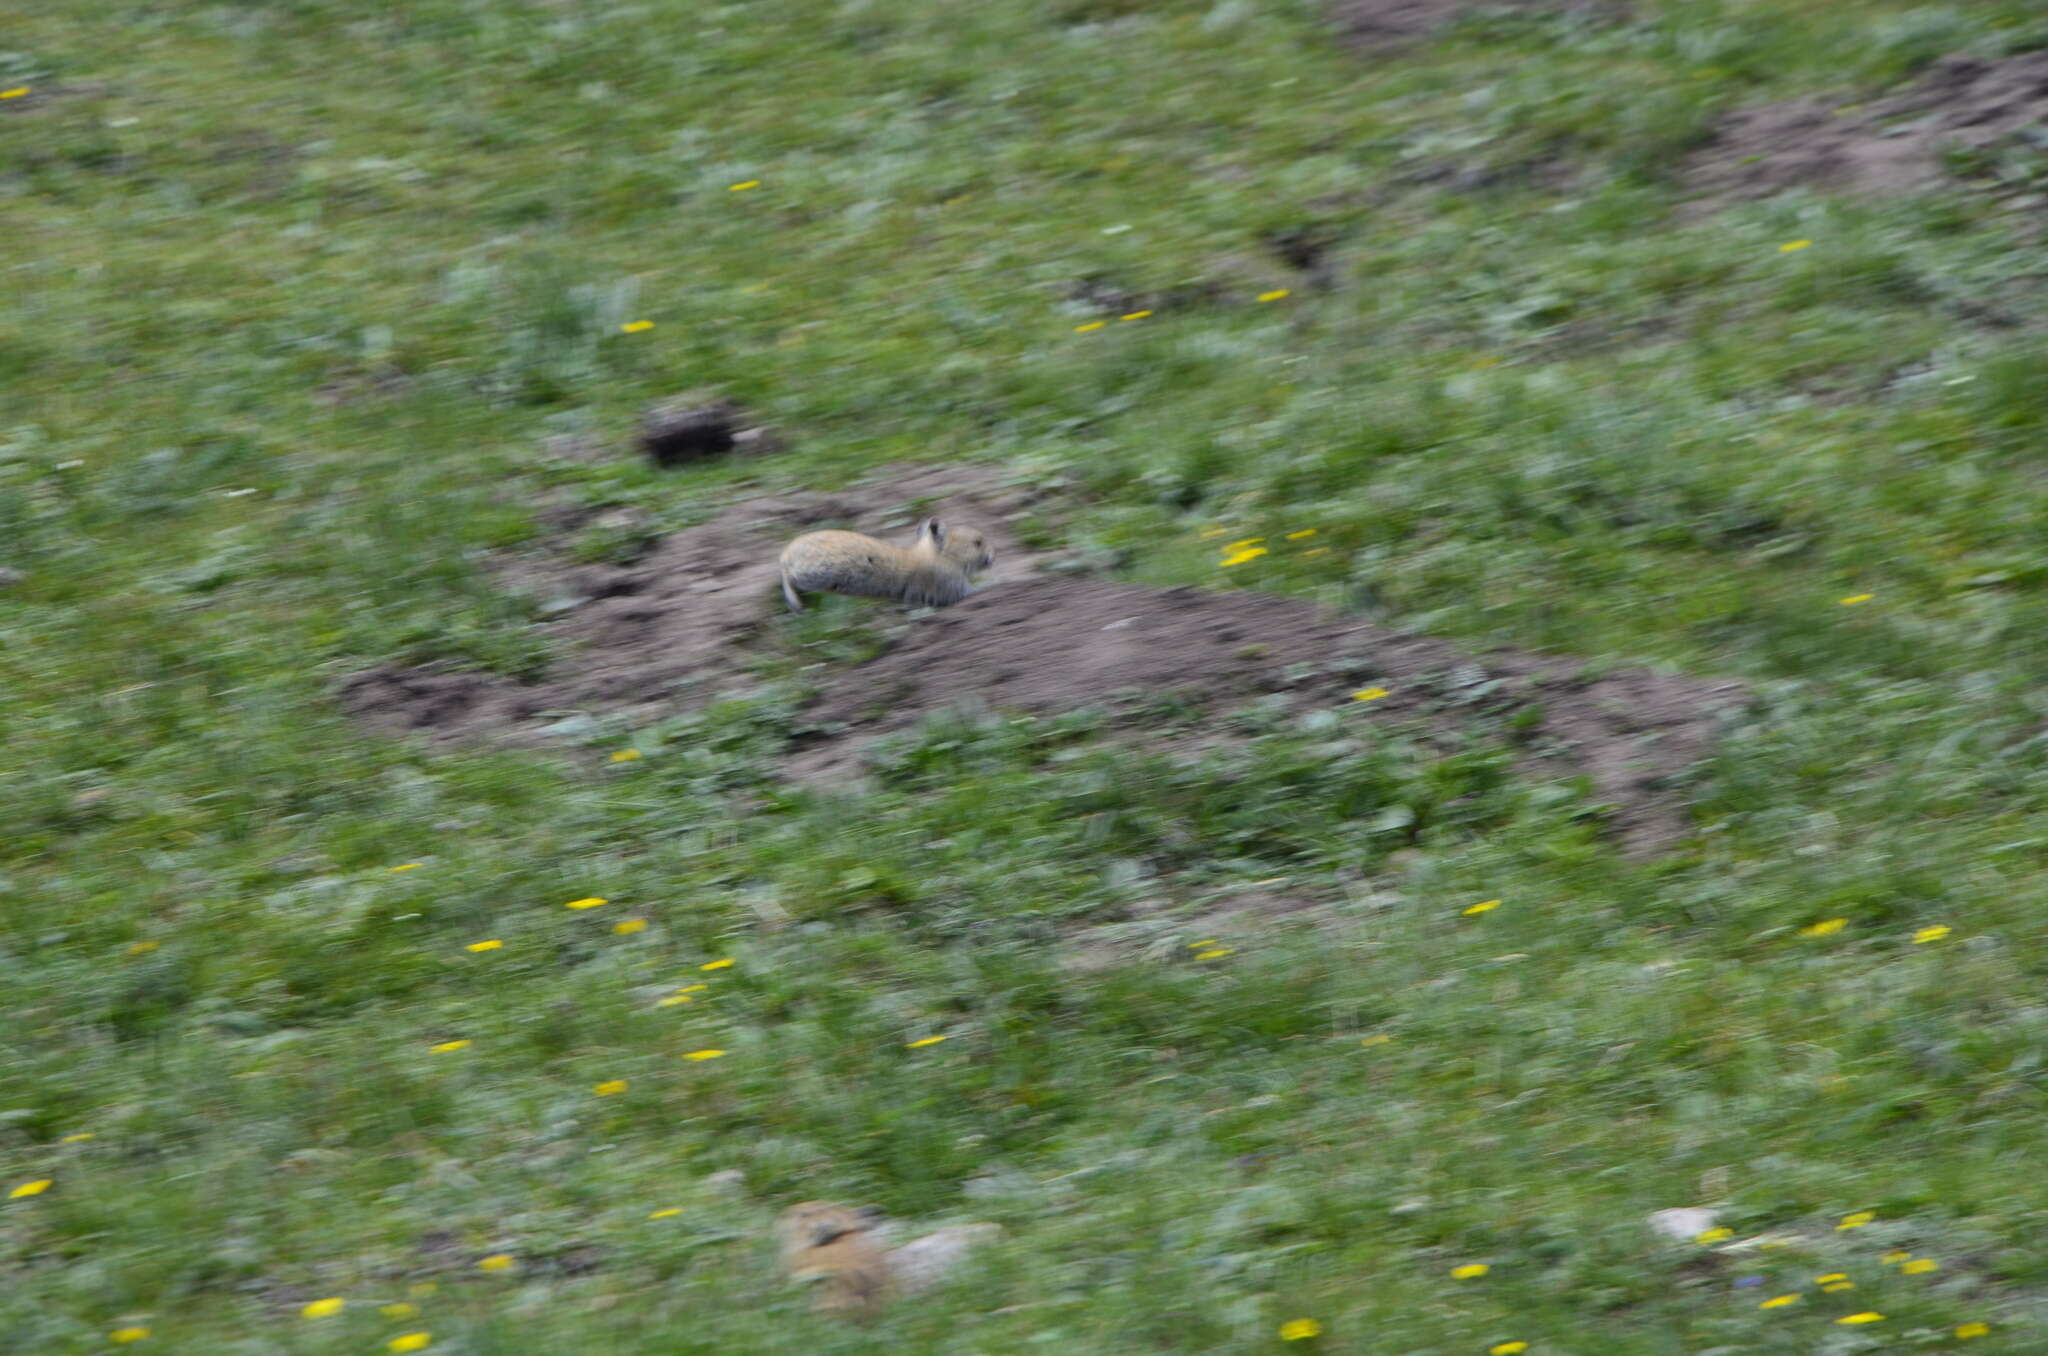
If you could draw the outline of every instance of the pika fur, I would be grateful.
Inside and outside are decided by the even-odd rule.
[[[928,606],[951,605],[974,591],[970,577],[993,564],[994,556],[985,534],[970,527],[948,529],[937,517],[925,518],[911,547],[900,547],[857,533],[833,530],[805,533],[787,544],[780,556],[781,586],[791,611],[803,611],[798,591],[828,592]]]
[[[819,1312],[857,1318],[871,1317],[896,1290],[886,1254],[872,1231],[878,1221],[874,1212],[814,1200],[791,1206],[779,1218],[777,1228],[782,1265],[793,1281],[819,1286],[812,1306]]]

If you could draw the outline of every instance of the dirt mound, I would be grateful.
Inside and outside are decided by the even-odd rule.
[[[1949,178],[1944,156],[1949,149],[1981,150],[2033,129],[2048,129],[2048,50],[1995,61],[1960,55],[1943,57],[1902,93],[1862,105],[1811,97],[1738,111],[1723,119],[1712,143],[1692,158],[1685,178],[1700,212],[1798,187],[1861,192],[1905,192],[1933,186]]]
[[[869,740],[961,700],[1044,713],[1111,704],[1126,695],[1165,696],[1214,710],[1265,693],[1285,693],[1304,707],[1343,705],[1361,688],[1386,688],[1371,710],[1451,732],[1480,717],[1496,733],[1511,727],[1531,768],[1556,777],[1584,772],[1615,811],[1613,824],[1627,848],[1653,850],[1685,834],[1685,802],[1673,780],[1705,755],[1717,715],[1744,699],[1740,686],[1641,672],[1583,678],[1576,663],[1499,649],[1475,656],[1448,644],[1334,616],[1301,601],[1252,593],[1150,588],[1091,579],[1036,576],[1037,558],[1019,548],[1014,526],[1040,496],[984,473],[928,470],[844,492],[794,494],[732,504],[703,525],[671,535],[633,566],[507,569],[563,615],[549,627],[579,651],[556,678],[525,687],[472,672],[386,666],[351,676],[340,688],[343,706],[377,729],[459,736],[529,732],[535,721],[571,712],[622,711],[650,715],[744,681],[747,646],[778,610],[774,553],[791,532],[830,522],[900,532],[926,510],[980,524],[995,540],[999,558],[989,589],[902,627],[886,653],[828,679],[806,715],[821,734],[795,750],[786,770],[800,780],[829,780],[856,770]]]

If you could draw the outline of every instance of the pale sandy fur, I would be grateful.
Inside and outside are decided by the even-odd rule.
[[[927,606],[951,605],[973,592],[972,576],[993,564],[993,553],[985,536],[973,527],[947,528],[936,518],[925,519],[912,546],[902,547],[855,532],[828,530],[803,534],[786,545],[779,560],[783,593],[791,610],[802,611],[799,592],[827,592]]]
[[[781,1264],[792,1280],[817,1286],[814,1309],[847,1317],[865,1317],[876,1311],[896,1290],[886,1253],[873,1232],[874,1219],[869,1213],[827,1202],[813,1201],[790,1206],[777,1221]]]

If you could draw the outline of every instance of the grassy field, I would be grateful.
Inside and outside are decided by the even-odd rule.
[[[1677,164],[1728,106],[1883,90],[1949,50],[1996,54],[2048,43],[2032,3],[1636,3],[1627,17],[1492,14],[1394,56],[1360,55],[1308,2],[612,3],[66,0],[0,24],[0,167],[0,567],[0,886],[0,1349],[313,1353],[373,1352],[416,1332],[438,1353],[884,1352],[1790,1353],[2048,1348],[2048,589],[2048,331],[2038,198],[1963,186],[1861,201],[1800,192],[1710,215],[1681,213]],[[1360,724],[1246,718],[1243,743],[1198,762],[1101,738],[1095,719],[940,720],[895,745],[866,797],[788,791],[773,776],[807,677],[795,664],[649,729],[591,722],[571,758],[370,738],[335,709],[337,678],[377,662],[447,660],[525,676],[568,662],[487,571],[492,553],[535,544],[548,503],[637,508],[665,530],[761,482],[820,487],[902,459],[989,464],[1066,483],[1068,545],[1130,580],[1284,592],[1438,636],[1745,679],[1759,699],[1697,781],[1697,835],[1656,861],[1627,861],[1488,747],[1444,761]],[[809,1196],[870,1202],[915,1222],[995,1219],[1010,1233],[967,1278],[859,1330],[819,1320],[773,1270],[766,1221]],[[679,473],[545,456],[550,435],[624,437],[649,399],[700,385],[727,390],[794,435],[786,457]],[[1709,1205],[1734,1235],[1718,1246],[1653,1239],[1646,1213]],[[1214,528],[1241,539],[1315,528],[1314,545],[1218,569]],[[1314,903],[1278,922],[1204,930],[1222,908],[1263,890]],[[830,656],[839,622],[809,619],[787,643]],[[1306,273],[1273,240],[1326,241]]]

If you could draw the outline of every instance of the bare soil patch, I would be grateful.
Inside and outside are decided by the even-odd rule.
[[[556,676],[528,686],[465,670],[384,666],[353,675],[340,686],[343,706],[378,730],[448,736],[514,735],[543,718],[570,711],[625,711],[648,716],[701,701],[745,680],[745,654],[778,614],[775,553],[791,533],[828,523],[902,535],[927,510],[981,526],[995,541],[999,560],[982,593],[898,627],[888,651],[829,677],[805,716],[817,732],[793,751],[785,771],[797,780],[830,781],[858,773],[866,744],[958,702],[1045,713],[1168,694],[1209,711],[1275,692],[1305,707],[1346,704],[1360,688],[1385,687],[1372,712],[1452,731],[1481,716],[1496,730],[1510,714],[1528,765],[1547,776],[1584,774],[1615,809],[1612,826],[1629,850],[1657,850],[1688,831],[1682,775],[1706,754],[1718,716],[1746,699],[1741,685],[1638,671],[1585,676],[1577,662],[1497,649],[1474,655],[1448,643],[1333,615],[1303,601],[1247,592],[1165,589],[1035,572],[1044,559],[1020,549],[1014,525],[1043,496],[986,472],[924,469],[844,491],[773,496],[732,504],[703,525],[669,535],[634,565],[569,568],[526,561],[507,568],[508,581],[556,598],[561,617],[548,625],[577,651]]]
[[[1873,193],[1917,191],[1950,180],[1944,156],[1950,149],[1983,150],[2026,132],[2048,129],[2048,50],[1996,61],[1963,55],[1944,56],[1903,92],[1862,105],[1840,99],[1804,98],[1737,111],[1722,120],[1713,142],[1692,157],[1685,181],[1696,197],[1695,214],[1798,187]]]

